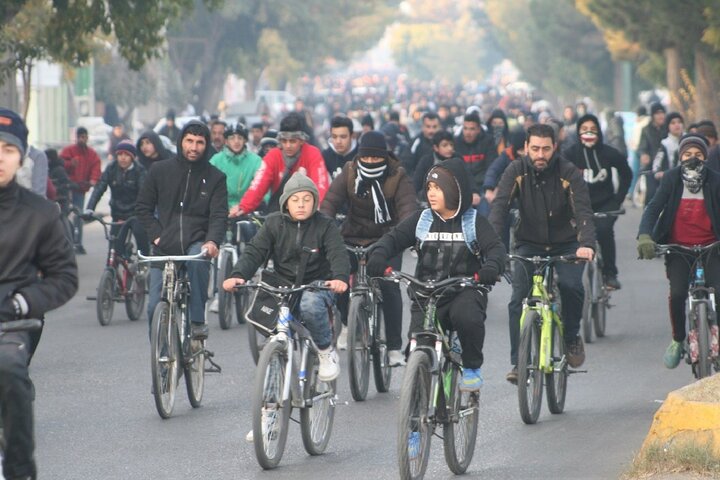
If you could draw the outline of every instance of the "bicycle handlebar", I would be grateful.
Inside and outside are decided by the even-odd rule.
[[[345,244],[345,247],[348,252],[354,253],[357,257],[361,257],[365,255],[369,252],[372,247],[372,245],[363,246],[359,245],[353,245]]]
[[[33,331],[41,329],[43,325],[43,321],[38,319],[22,319],[5,322],[0,322],[0,333],[4,333],[24,331]]]
[[[589,261],[589,259],[578,257],[576,254],[555,256],[538,256],[526,257],[513,254],[508,254],[507,257],[511,260],[516,260],[531,264],[538,266],[544,263],[546,264],[563,263],[572,263],[582,261]]]
[[[235,285],[234,289],[247,288],[261,289],[275,295],[285,296],[306,290],[330,290],[332,289],[324,284],[325,281],[319,280],[306,285],[302,285],[295,287],[287,287],[283,286],[277,287],[262,281],[258,282],[253,282],[249,281],[242,284]]]
[[[620,209],[612,211],[600,212],[596,212],[592,215],[596,218],[599,218],[616,217],[620,215],[624,215],[626,212],[624,208],[620,208]]]
[[[143,263],[152,262],[169,262],[192,261],[207,261],[206,254],[207,256],[207,249],[202,249],[200,253],[193,255],[164,256],[146,256],[138,251],[138,256],[139,260]]]
[[[415,286],[424,290],[440,290],[451,286],[472,287],[478,287],[488,289],[490,288],[477,282],[477,278],[471,277],[451,277],[437,281],[431,280],[424,282],[411,275],[404,272],[395,270],[388,268],[385,273],[385,277],[379,277],[390,281],[398,281],[403,280]]]
[[[673,251],[684,254],[701,254],[720,246],[720,240],[704,246],[698,245],[689,246],[677,244],[656,244],[656,255],[664,255],[670,253]]]

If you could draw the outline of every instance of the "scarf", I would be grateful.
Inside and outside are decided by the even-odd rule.
[[[368,188],[370,189],[374,206],[374,222],[377,224],[383,224],[389,222],[391,218],[389,211],[382,189],[380,181],[385,175],[387,168],[387,161],[380,163],[366,163],[358,160],[358,172],[355,181],[355,194],[360,198],[366,198],[368,193]]]
[[[704,162],[696,157],[694,157],[681,163],[681,171],[682,179],[686,188],[692,193],[698,193],[700,190],[704,181],[706,172]]]
[[[587,168],[583,170],[584,179],[588,184],[592,184],[605,181],[608,177],[608,173],[606,169],[602,168],[598,159],[597,154],[595,149],[592,149],[593,156],[598,173],[595,174],[589,159],[588,157],[587,148],[583,148],[584,157]]]
[[[299,149],[297,153],[293,156],[291,157],[286,155],[282,149],[281,148],[282,156],[286,169],[286,171],[290,171],[292,168],[297,162],[300,156],[302,149]]]

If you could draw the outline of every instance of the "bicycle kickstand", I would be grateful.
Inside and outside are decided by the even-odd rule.
[[[206,360],[210,363],[211,367],[205,367],[205,372],[208,373],[221,373],[222,369],[221,366],[212,360],[212,357],[214,357],[214,352],[208,351],[210,350],[205,350],[205,356]]]

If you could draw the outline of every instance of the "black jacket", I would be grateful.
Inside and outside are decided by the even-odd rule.
[[[212,241],[220,245],[224,238],[226,221],[228,213],[226,178],[222,172],[209,163],[209,155],[207,147],[204,155],[193,163],[179,153],[177,157],[154,163],[138,196],[135,212],[152,243],[159,236],[158,254],[183,255],[192,243]],[[187,129],[194,125],[201,127],[208,146],[210,144],[210,134],[208,128],[200,121],[192,121],[187,123],[178,137],[178,151],[182,152],[181,143]]]
[[[337,175],[337,170],[343,168],[346,163],[353,161],[358,152],[358,147],[356,144],[349,152],[344,155],[337,153],[332,146],[330,146],[321,152],[324,160],[326,168],[332,179]]]
[[[14,180],[5,188],[0,188],[0,271],[0,289],[7,294],[20,293],[28,303],[29,309],[28,318],[42,319],[45,313],[62,305],[72,298],[78,288],[78,272],[72,246],[66,237],[58,206],[20,186]]]
[[[415,275],[423,281],[431,279],[438,280],[452,276],[472,276],[484,265],[493,266],[499,274],[504,270],[506,252],[501,240],[485,218],[476,214],[476,238],[480,248],[481,258],[477,257],[467,246],[462,236],[461,215],[471,206],[472,196],[471,181],[466,172],[464,162],[458,158],[451,158],[440,165],[448,169],[458,181],[461,201],[458,213],[451,219],[445,220],[436,214],[429,232],[448,233],[456,234],[449,236],[450,240],[441,239],[439,234],[437,240],[426,240],[419,251]],[[406,249],[416,245],[416,227],[422,211],[418,211],[404,220],[396,227],[382,237],[375,245],[372,255],[380,255],[386,259],[391,258]]]
[[[56,201],[60,206],[62,212],[66,213],[68,210],[71,202],[70,181],[66,171],[64,167],[64,163],[56,157],[54,161],[50,159],[48,175],[54,186],[56,191]]]
[[[577,242],[584,247],[595,248],[595,231],[591,206],[587,186],[578,169],[571,163],[554,155],[545,171],[538,172],[533,168],[528,157],[524,157],[510,163],[500,180],[496,197],[491,205],[490,222],[496,231],[503,231],[510,206],[513,200],[517,198],[520,217],[516,232],[516,239],[519,244],[527,244],[549,250],[556,246]]]
[[[309,219],[302,221],[293,221],[287,213],[276,212],[269,215],[257,234],[248,245],[233,270],[232,276],[249,280],[268,259],[272,259],[275,272],[291,284],[295,283],[304,247],[316,250],[308,259],[304,276],[298,283],[303,284],[318,280],[341,280],[347,283],[349,278],[350,270],[349,258],[339,231],[334,220],[316,211]]]
[[[136,161],[124,172],[117,162],[113,161],[104,171],[99,181],[95,186],[86,207],[91,210],[95,210],[97,204],[100,199],[109,186],[111,193],[110,205],[112,217],[117,220],[121,219],[126,220],[133,215],[138,195],[146,177],[146,169]]]
[[[159,161],[168,159],[174,156],[170,151],[165,148],[158,134],[151,130],[150,130],[143,133],[138,139],[136,143],[137,155],[138,155],[137,159],[147,172],[153,163]],[[148,139],[153,145],[158,155],[156,158],[145,157],[141,150],[141,144],[143,139]]]
[[[413,184],[419,198],[423,202],[426,198],[425,183],[428,172],[433,166],[441,163],[446,160],[448,160],[438,156],[434,151],[433,153],[422,158],[416,168],[413,178]],[[470,182],[471,193],[481,193],[474,182]],[[469,163],[465,163],[466,175],[471,179],[473,176],[470,169]],[[455,157],[459,157],[459,155],[455,155]]]
[[[473,176],[473,187],[475,191],[479,191],[483,185],[486,173],[493,161],[498,155],[497,150],[492,136],[481,129],[475,141],[471,143],[466,143],[463,137],[462,133],[454,138],[455,156],[462,158]]]
[[[432,154],[433,150],[432,140],[425,137],[421,132],[413,141],[410,148],[410,156],[406,159],[407,163],[403,165],[410,176],[412,177],[417,166],[422,158],[427,155]]]
[[[644,211],[641,220],[638,234],[649,234],[657,242],[662,243],[667,242],[681,201],[684,188],[680,165],[665,172],[662,178],[658,189]],[[702,189],[705,203],[716,238],[720,239],[720,173],[707,168]]]
[[[603,134],[598,120],[594,115],[588,114],[580,118],[576,125],[576,130],[579,131],[581,124],[591,120],[595,123],[599,136],[592,148],[585,147],[579,139],[569,148],[562,153],[562,157],[571,162],[580,170],[587,183],[592,207],[594,211],[608,211],[618,209],[622,204],[632,181],[633,173],[624,156],[615,148],[604,143]],[[612,167],[618,171],[619,185],[617,193],[614,188],[612,176]],[[603,169],[605,180],[600,180],[598,176]]]

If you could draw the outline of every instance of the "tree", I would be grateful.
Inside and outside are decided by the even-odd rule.
[[[103,102],[107,105],[113,105],[123,109],[122,122],[127,125],[135,108],[145,104],[150,101],[157,87],[157,82],[155,76],[151,75],[146,67],[138,71],[130,69],[126,60],[111,52],[107,52],[103,55],[97,55],[94,60],[95,66],[95,93],[96,99]]]

